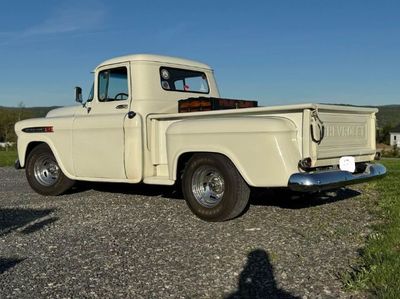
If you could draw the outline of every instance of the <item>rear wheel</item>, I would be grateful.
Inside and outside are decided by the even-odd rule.
[[[237,217],[245,208],[249,200],[250,190],[246,183],[230,160],[224,156],[219,154],[195,154],[188,162],[183,173],[182,186],[183,195],[190,209],[200,218],[207,221],[223,221]]]
[[[51,150],[47,144],[40,144],[31,151],[28,156],[26,166],[26,176],[29,183],[33,190],[40,194],[50,196],[60,195],[69,189],[74,185],[74,181],[65,176],[58,164]]]

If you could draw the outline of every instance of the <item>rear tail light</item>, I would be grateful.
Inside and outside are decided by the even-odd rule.
[[[299,161],[298,165],[299,167],[300,168],[304,170],[309,170],[312,166],[312,159],[310,157],[306,157],[308,158],[305,158]]]

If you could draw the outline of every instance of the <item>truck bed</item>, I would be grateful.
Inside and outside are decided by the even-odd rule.
[[[302,158],[310,157],[313,162],[313,167],[319,167],[338,164],[339,158],[343,156],[354,156],[356,162],[360,162],[373,160],[375,153],[375,115],[378,110],[374,108],[306,103],[306,104],[249,108],[233,110],[224,110],[166,114],[152,114],[148,116],[148,124],[151,128],[147,133],[152,135],[148,137],[149,147],[152,151],[153,164],[167,164],[166,158],[165,133],[168,127],[172,123],[186,119],[220,118],[249,116],[260,117],[280,117],[288,119],[297,127],[297,142]],[[315,121],[315,112],[324,128],[323,137],[320,142],[312,141],[314,137],[318,140],[322,132]]]

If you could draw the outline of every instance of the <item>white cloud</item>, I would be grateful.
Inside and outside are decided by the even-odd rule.
[[[104,7],[91,7],[78,7],[75,6],[71,7],[58,9],[53,15],[49,17],[41,23],[37,25],[27,29],[24,33],[26,35],[37,35],[61,33],[72,32],[80,30],[88,30],[95,29],[100,23],[103,18],[104,20],[105,12]]]
[[[59,6],[49,15],[44,19],[40,21],[36,24],[22,30],[13,32],[0,32],[0,38],[4,41],[0,44],[8,44],[12,42],[17,41],[37,36],[42,36],[58,34],[63,34],[80,32],[89,32],[98,29],[106,15],[106,9],[101,3],[89,1],[91,2],[83,4],[73,2],[69,2],[67,7],[66,5]]]

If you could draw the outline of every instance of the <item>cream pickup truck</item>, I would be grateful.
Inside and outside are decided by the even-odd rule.
[[[151,55],[130,55],[105,61],[94,70],[94,83],[87,101],[82,103],[82,88],[76,87],[76,99],[79,105],[51,110],[46,117],[20,121],[15,125],[18,141],[19,168],[25,168],[28,182],[35,191],[43,195],[59,195],[71,188],[76,180],[87,181],[137,183],[160,185],[172,185],[178,182],[182,187],[183,195],[190,209],[201,219],[209,221],[222,221],[236,217],[243,211],[248,203],[251,187],[286,187],[294,191],[313,192],[336,188],[365,181],[383,176],[386,172],[385,166],[372,162],[376,158],[375,137],[376,109],[307,103],[294,105],[190,112],[178,113],[178,100],[192,98],[220,98],[212,68],[205,64],[179,58]]]

